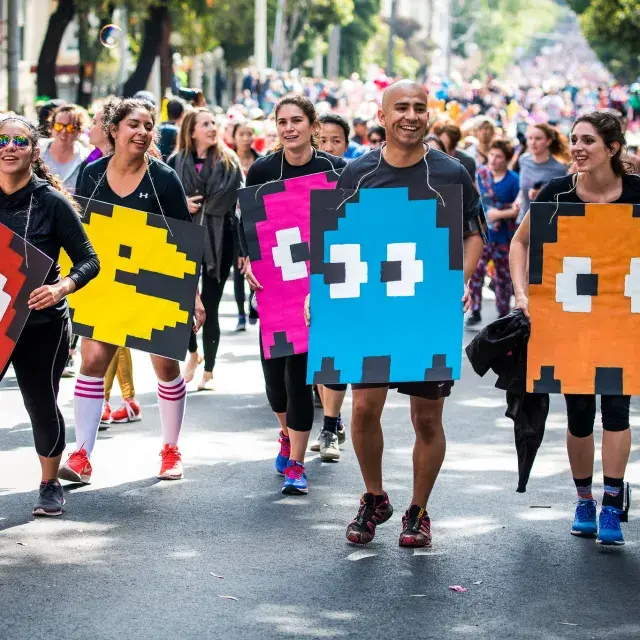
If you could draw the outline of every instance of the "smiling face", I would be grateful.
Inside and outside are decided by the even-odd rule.
[[[67,149],[72,148],[80,133],[76,120],[70,112],[61,112],[56,115],[53,123],[52,124],[52,135],[54,142],[58,147]],[[76,128],[70,133],[65,129],[70,125]],[[62,125],[62,131],[56,131],[56,125]]]
[[[136,108],[129,113],[125,118],[116,125],[111,125],[111,134],[115,140],[115,153],[122,153],[134,156],[142,156],[148,149],[153,139],[154,121],[149,111],[143,108]]]
[[[546,136],[542,130],[536,127],[531,127],[526,131],[527,150],[535,156],[542,156],[551,144],[552,140]]]
[[[424,138],[429,124],[429,115],[427,107],[427,94],[417,83],[401,82],[387,89],[383,98],[382,108],[378,114],[381,125],[386,128],[387,145],[396,146],[409,150],[418,147],[422,147]]]
[[[10,175],[16,178],[30,173],[32,162],[39,156],[39,149],[33,147],[32,141],[29,137],[30,131],[26,125],[14,120],[10,120],[0,127],[0,135],[4,136],[8,136],[10,140],[7,146],[0,148],[0,173],[6,175]],[[28,142],[27,146],[22,148],[16,145],[14,138],[16,136],[28,138]]]
[[[603,139],[598,133],[593,125],[587,122],[579,122],[573,129],[571,136],[571,140],[570,151],[579,172],[590,172],[607,165],[611,163],[611,156],[615,154],[619,148],[618,143],[614,143],[614,145],[611,149],[607,148]]]
[[[311,140],[314,128],[306,115],[298,105],[288,104],[284,104],[279,109],[276,122],[277,131],[279,140],[285,151],[296,152],[303,150],[311,145]]]
[[[343,128],[338,124],[326,122],[327,123],[322,123],[320,131],[320,149],[338,157],[343,157],[347,150],[348,144]]]
[[[197,114],[193,130],[192,138],[195,148],[207,150],[216,144],[218,133],[217,125],[212,114],[207,112]]]

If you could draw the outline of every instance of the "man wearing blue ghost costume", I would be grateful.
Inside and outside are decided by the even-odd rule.
[[[413,493],[410,505],[402,519],[403,529],[398,540],[401,547],[425,547],[431,544],[430,519],[425,508],[444,458],[446,445],[442,421],[444,398],[450,394],[453,382],[420,382],[391,384],[353,384],[352,437],[366,489],[361,499],[358,513],[347,529],[347,538],[351,543],[365,544],[373,540],[376,526],[388,520],[394,511],[383,488],[382,475],[383,436],[380,419],[390,386],[410,396],[411,418],[416,435],[413,455],[414,471]],[[370,189],[384,187],[408,187],[421,181],[426,182],[437,192],[438,186],[459,184],[463,187],[464,283],[468,282],[476,267],[483,249],[482,231],[484,227],[484,217],[479,197],[467,172],[457,160],[425,146],[423,142],[429,123],[426,93],[420,85],[403,79],[386,89],[378,116],[386,130],[387,144],[353,161],[345,167],[337,185],[338,190]],[[470,306],[469,291],[465,284],[462,301],[465,310]],[[308,304],[305,312],[310,321]]]

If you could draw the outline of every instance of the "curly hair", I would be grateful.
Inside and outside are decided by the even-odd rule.
[[[41,135],[38,129],[24,117],[11,115],[0,119],[0,129],[9,122],[16,122],[24,126],[27,132],[27,136],[32,146],[32,157],[31,166],[33,174],[39,178],[48,182],[52,188],[58,191],[67,199],[74,210],[79,214],[80,208],[76,200],[67,190],[61,180],[50,171],[44,161],[40,154],[34,160],[35,151],[38,147],[38,145]]]
[[[155,107],[150,101],[137,98],[131,98],[121,99],[111,95],[103,105],[102,127],[109,140],[110,144],[115,148],[115,140],[111,132],[111,125],[117,128],[121,121],[131,114],[136,109],[143,109],[148,112],[155,128],[156,118],[156,111]]]

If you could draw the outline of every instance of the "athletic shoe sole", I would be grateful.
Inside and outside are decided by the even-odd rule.
[[[119,419],[113,419],[112,418],[111,423],[116,424],[123,424],[133,422],[141,421],[142,417],[143,416],[139,415],[133,418]]]
[[[374,539],[375,535],[370,533],[354,531],[350,531],[346,537],[348,542],[352,544],[359,545],[364,545],[370,543]]]
[[[430,540],[424,543],[420,542],[414,537],[404,536],[401,534],[399,541],[399,546],[406,548],[430,548],[432,545]]]
[[[339,451],[337,452],[322,452],[321,450],[320,454],[320,458],[324,461],[337,461],[340,459],[341,455]]]
[[[170,474],[166,472],[165,473],[161,475],[157,475],[157,478],[163,480],[179,480],[183,478],[183,474]]]
[[[315,452],[319,452],[320,450],[320,444],[317,442],[316,442],[310,446],[310,451]]]
[[[56,511],[48,511],[41,508],[35,508],[32,513],[35,516],[46,516],[53,517],[63,515],[63,509],[61,508]]]
[[[282,488],[282,493],[288,495],[308,495],[308,489],[299,489],[299,488],[287,485]]]
[[[599,539],[595,539],[597,540],[595,541],[597,545],[606,546],[622,546],[626,545],[624,540],[620,541],[604,541]]]
[[[91,483],[91,475],[79,474],[71,469],[67,467],[60,467],[58,473],[58,478],[66,480],[71,482],[89,484]]]
[[[592,539],[597,537],[597,531],[595,532],[585,532],[577,530],[572,529],[570,533],[575,537],[590,538]]]

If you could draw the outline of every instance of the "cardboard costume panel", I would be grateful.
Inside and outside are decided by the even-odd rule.
[[[640,206],[627,204],[605,204],[533,203],[531,207],[529,302],[531,318],[531,334],[528,346],[527,389],[534,392],[546,393],[632,395],[640,394],[640,244]]]
[[[29,315],[28,300],[31,292],[42,286],[54,262],[50,258],[5,226],[0,223],[0,376],[8,362]]]
[[[308,331],[303,318],[304,300],[309,291],[310,190],[334,190],[339,176],[336,171],[321,173],[273,182],[240,190],[239,195],[242,222],[253,273],[264,289],[256,291],[261,326],[262,346],[266,359],[308,352]]]
[[[312,192],[311,227],[311,325],[307,383],[387,383],[454,380],[460,377],[463,325],[462,293],[463,289],[462,189],[457,185],[437,187],[444,200],[444,205],[425,184],[409,188],[360,189],[343,205],[350,192]]]
[[[69,298],[74,333],[112,344],[131,348],[178,360],[184,360],[192,327],[192,317],[203,252],[204,235],[202,227],[191,223],[141,211],[77,197],[83,212],[83,225],[100,261],[101,269],[96,279]],[[63,271],[71,266],[67,256]]]

